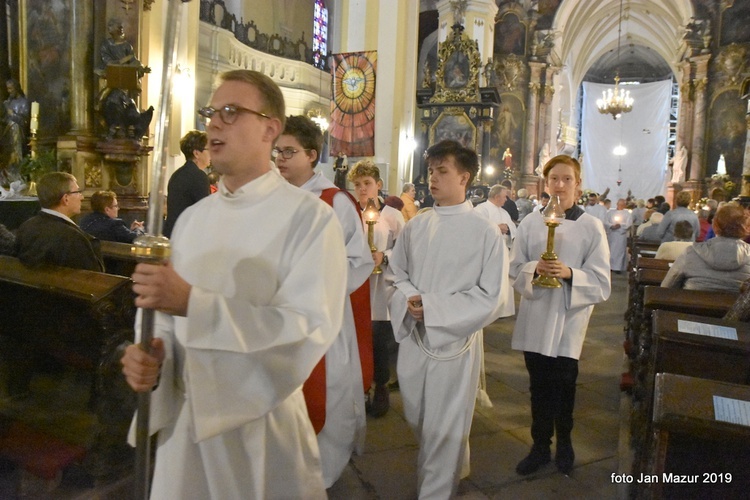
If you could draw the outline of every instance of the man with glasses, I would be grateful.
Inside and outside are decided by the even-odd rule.
[[[104,268],[99,247],[99,241],[81,230],[71,218],[76,215],[80,214],[83,195],[75,177],[69,173],[54,172],[44,175],[37,184],[38,199],[42,208],[40,213],[24,222],[17,230],[16,253],[22,263],[30,267],[39,267],[45,265],[54,265],[103,272]]]
[[[90,200],[92,212],[82,218],[80,226],[84,231],[101,240],[125,243],[132,243],[135,238],[143,233],[143,223],[135,219],[129,227],[119,216],[119,204],[115,193],[111,191],[97,191],[92,195]]]
[[[193,130],[184,135],[180,142],[180,148],[186,159],[186,163],[175,171],[169,179],[167,194],[167,214],[163,230],[165,236],[170,237],[176,221],[180,214],[187,208],[210,194],[210,182],[205,171],[210,164],[211,160],[210,154],[207,148],[207,136],[205,132]]]
[[[133,276],[137,307],[156,309],[155,337],[149,354],[134,345],[128,347],[122,360],[125,377],[135,391],[152,391],[152,432],[159,432],[151,498],[326,498],[317,442],[305,405],[301,386],[333,342],[341,327],[346,289],[347,266],[342,230],[331,207],[287,182],[270,166],[271,151],[285,124],[285,107],[282,92],[270,78],[256,71],[236,70],[222,74],[210,105],[199,112],[210,120],[207,125],[208,143],[214,168],[222,175],[217,193],[184,210],[173,231],[171,260],[164,265],[138,264]]]

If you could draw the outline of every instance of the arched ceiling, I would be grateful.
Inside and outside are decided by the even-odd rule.
[[[564,0],[559,7],[552,28],[557,34],[552,56],[555,63],[566,67],[572,85],[577,87],[592,66],[596,69],[592,73],[602,77],[612,69],[618,42],[618,23],[620,15],[620,0]],[[691,2],[668,0],[623,0],[621,55],[621,74],[626,68],[635,75],[639,66],[648,71],[662,71],[667,66],[675,73],[681,56],[684,27],[694,14]]]
[[[597,83],[611,83],[618,72],[623,81],[634,81],[647,82],[668,79],[672,76],[672,68],[655,50],[641,45],[629,44],[622,45],[619,59],[616,48],[604,54],[589,68],[584,77],[585,81]]]

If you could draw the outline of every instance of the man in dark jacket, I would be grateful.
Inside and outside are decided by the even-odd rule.
[[[132,243],[137,236],[143,233],[143,223],[136,220],[128,227],[122,219],[118,217],[119,209],[119,204],[115,193],[111,191],[97,191],[92,196],[90,202],[93,211],[81,220],[80,227],[89,234],[101,240],[128,243]]]
[[[163,230],[165,236],[170,237],[176,221],[180,214],[187,208],[210,194],[210,184],[205,169],[210,165],[210,154],[207,149],[207,138],[205,132],[194,130],[187,133],[180,141],[180,148],[186,159],[186,163],[172,174],[169,180],[167,198],[167,215]]]
[[[51,172],[42,177],[37,185],[37,192],[42,211],[22,224],[17,230],[16,253],[22,263],[30,267],[39,267],[47,264],[103,272],[104,268],[101,257],[98,240],[84,232],[72,221],[71,217],[80,213],[83,195],[74,176],[63,172]]]

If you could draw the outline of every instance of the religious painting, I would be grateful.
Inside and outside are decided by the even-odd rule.
[[[539,16],[537,20],[536,27],[537,30],[543,30],[551,28],[558,8],[562,0],[539,0],[537,6],[538,14]]]
[[[733,43],[738,43],[740,44],[750,42],[750,22],[747,21],[750,19],[750,2],[746,1],[735,1],[732,5],[721,12],[720,40],[719,40],[721,47]]]
[[[438,65],[435,74],[435,82],[436,86],[435,93],[429,101],[435,103],[466,102],[476,102],[480,100],[479,87],[479,74],[481,63],[477,41],[470,38],[464,32],[463,25],[454,25],[451,32],[447,37],[445,41],[439,44],[438,53]]]
[[[740,97],[737,89],[732,89],[719,94],[711,104],[709,119],[705,176],[714,175],[717,171],[717,166],[721,155],[724,155],[727,174],[732,177],[740,177],[742,172],[747,129],[745,119],[746,104]]]
[[[342,152],[352,157],[374,156],[375,89],[377,61],[377,51],[332,54],[333,98],[331,105],[331,120],[330,137],[331,141],[330,152],[336,155]]]
[[[69,128],[69,114],[67,100],[69,93],[70,56],[69,49],[70,18],[68,2],[44,0],[26,0],[27,35],[25,51],[28,63],[26,78],[27,86],[24,90],[29,100],[39,102],[39,135],[43,138],[56,137],[67,132]]]
[[[494,50],[494,54],[499,55],[515,54],[521,56],[525,56],[526,52],[526,38],[527,30],[525,25],[515,13],[506,13],[496,24],[495,29]]]
[[[501,97],[501,104],[493,125],[490,146],[490,157],[497,165],[510,163],[513,168],[519,167],[523,148],[523,126],[525,118],[525,108],[522,102],[514,93],[503,93]],[[510,161],[508,161],[508,154],[510,154]]]
[[[458,142],[463,146],[472,149],[476,149],[476,127],[462,108],[446,108],[431,127],[430,132],[430,144],[434,144],[443,140],[453,140]]]

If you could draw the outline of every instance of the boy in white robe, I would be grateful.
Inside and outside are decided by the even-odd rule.
[[[333,211],[318,199],[286,182],[269,164],[273,144],[285,126],[284,95],[270,78],[255,71],[237,70],[223,74],[210,104],[199,113],[210,120],[206,129],[214,167],[223,175],[217,192],[185,210],[174,228],[171,261],[164,265],[139,264],[133,276],[137,307],[156,309],[155,337],[149,354],[136,345],[128,346],[122,360],[125,378],[135,391],[152,391],[151,432],[159,432],[151,497],[155,499],[264,498],[326,498],[320,467],[318,448],[302,394],[302,384],[332,343],[341,326],[346,288],[346,260],[342,231]]]
[[[378,166],[370,160],[359,160],[352,168],[348,175],[349,181],[353,184],[355,194],[361,210],[365,210],[368,200],[372,199],[379,213],[378,221],[373,225],[373,243],[376,249],[372,254],[375,265],[381,269],[382,273],[370,275],[370,290],[374,373],[372,397],[368,394],[367,410],[370,415],[377,418],[384,416],[390,408],[389,390],[388,385],[390,378],[390,345],[393,341],[393,332],[387,305],[394,290],[389,281],[392,276],[392,272],[389,262],[393,247],[405,224],[403,214],[398,210],[383,203],[377,193],[383,186]],[[363,219],[363,226],[366,232],[369,228]]]
[[[465,199],[466,188],[478,170],[477,154],[454,141],[443,141],[427,149],[426,160],[430,177],[430,191],[436,202],[432,210],[416,217],[408,223],[396,243],[391,260],[396,288],[390,307],[392,325],[400,346],[397,370],[406,418],[419,438],[418,479],[419,498],[449,498],[455,493],[459,480],[469,474],[469,454],[468,441],[479,380],[483,345],[482,328],[496,319],[502,302],[502,290],[507,284],[507,251],[497,226],[475,213],[470,202]]]
[[[366,423],[363,375],[352,301],[348,295],[345,301],[344,321],[341,331],[325,356],[324,425],[317,435],[320,452],[325,487],[329,488],[337,481],[355,449],[360,455],[364,450],[364,443]],[[374,264],[362,226],[359,212],[352,198],[315,170],[323,144],[323,135],[319,127],[306,116],[289,116],[284,131],[277,141],[274,151],[276,163],[281,175],[292,184],[319,197],[330,197],[330,189],[334,192],[331,201],[335,213],[344,230],[348,267],[347,282],[347,293],[352,294],[365,284],[373,269]],[[368,324],[370,320],[369,302],[365,311],[355,311],[366,314]],[[369,372],[366,378],[371,381],[372,376]],[[372,359],[371,345],[368,354]]]
[[[512,248],[513,239],[515,238],[516,226],[507,211],[503,208],[508,196],[509,190],[504,186],[497,184],[490,188],[487,201],[476,206],[474,210],[481,215],[497,225],[501,232],[508,251]],[[510,285],[505,288],[505,295],[504,306],[500,312],[500,317],[507,317],[515,315],[515,301],[513,289]]]
[[[522,295],[512,339],[512,349],[523,351],[527,369],[529,373],[532,421],[531,434],[534,443],[528,456],[519,462],[515,470],[521,475],[531,474],[551,460],[551,436],[556,435],[555,460],[558,470],[567,475],[572,471],[575,456],[571,440],[578,363],[593,305],[608,299],[611,289],[607,240],[600,220],[586,213],[576,202],[581,181],[579,162],[567,155],[558,155],[550,160],[543,170],[547,190],[560,198],[560,205],[565,211],[565,220],[556,228],[554,250],[559,259],[546,261],[539,257],[546,251],[548,230],[541,213],[534,213],[525,218],[519,226],[511,254],[510,273],[514,288]],[[533,280],[539,275],[553,276],[561,281],[561,288],[549,288],[533,285]]]

